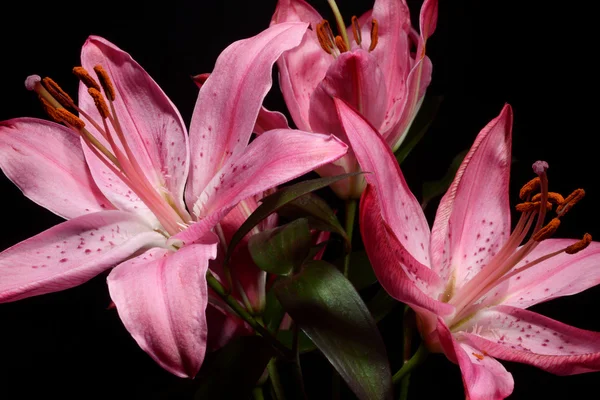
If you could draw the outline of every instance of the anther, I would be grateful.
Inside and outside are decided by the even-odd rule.
[[[369,49],[369,51],[373,51],[376,47],[378,42],[378,22],[376,19],[372,19],[371,34],[371,43]]]
[[[348,49],[342,37],[338,35],[338,36],[335,37],[335,42],[336,46],[339,50],[342,53],[348,51]]]
[[[559,205],[563,204],[565,200],[563,196],[558,193],[554,192],[548,192],[547,197],[549,202]],[[531,201],[539,201],[541,198],[541,194],[539,193],[532,197]]]
[[[328,21],[323,19],[317,26],[316,31],[318,40],[322,48],[329,54],[333,54],[334,45],[335,39],[332,31]]]
[[[532,202],[527,202],[521,203],[516,205],[516,211],[521,212],[528,212],[539,209],[541,202],[539,201],[530,201]],[[549,212],[552,208],[552,203],[548,202],[547,201],[546,208]]]
[[[108,74],[101,65],[97,65],[93,68],[97,75],[101,85],[104,90],[105,94],[109,101],[114,101],[116,97],[114,87],[110,78]]]
[[[55,113],[59,120],[64,123],[69,125],[79,130],[85,127],[85,123],[79,118],[67,110],[63,108],[55,109]]]
[[[58,123],[62,123],[62,119],[56,114],[56,108],[55,108],[45,99],[40,95],[38,97],[41,103],[44,110],[52,120]]]
[[[68,108],[74,109],[76,108],[74,103],[70,96],[54,81],[51,78],[47,77],[42,79],[42,83],[45,88],[63,107]]]
[[[588,247],[592,240],[592,236],[588,233],[586,233],[581,240],[569,246],[565,249],[565,253],[570,254],[574,254],[583,250],[587,247]]]
[[[577,203],[585,196],[585,191],[582,189],[577,189],[565,198],[563,203],[557,208],[557,213],[561,216],[565,214]]]
[[[477,358],[477,359],[481,361],[482,360],[484,359],[484,355],[473,352],[472,351],[472,355]]]
[[[110,113],[109,109],[100,91],[95,88],[92,87],[88,89],[88,92],[93,99],[96,106],[102,118],[105,119],[109,117]]]
[[[539,177],[536,177],[524,185],[521,189],[519,195],[520,199],[524,200],[533,192],[539,190],[540,186],[540,182],[541,182]]]
[[[540,242],[552,236],[556,231],[560,225],[560,220],[557,218],[553,218],[547,225],[543,227],[534,235],[533,236],[533,240],[539,242]]]
[[[353,16],[351,20],[353,36],[356,43],[360,46],[362,42],[362,39],[360,27],[357,16]]]
[[[86,69],[80,66],[76,66],[78,67],[74,67],[72,71],[75,76],[87,87],[96,89],[98,92],[101,89],[99,85],[96,81],[88,72]]]

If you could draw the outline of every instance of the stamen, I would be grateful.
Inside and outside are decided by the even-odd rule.
[[[369,48],[369,52],[373,51],[376,47],[378,43],[378,23],[377,19],[372,18],[371,35],[371,43]]]
[[[335,43],[341,54],[349,50],[348,49],[345,44],[341,36],[340,37],[339,35],[335,37]]]
[[[329,5],[332,10],[336,20],[337,28],[338,26],[338,31],[342,37],[344,42],[346,46],[346,48],[350,48],[350,44],[347,36],[345,24],[342,17],[338,7],[334,0],[328,0]]]
[[[316,27],[317,37],[320,44],[323,49],[329,54],[333,54],[335,39],[332,31],[328,21],[323,19]]]
[[[63,107],[68,108],[74,109],[75,105],[73,101],[69,95],[54,81],[50,78],[47,77],[41,80],[45,88]]]
[[[569,246],[565,249],[565,253],[570,254],[574,254],[585,249],[587,247],[588,247],[592,240],[592,236],[588,233],[586,233],[581,240]]]
[[[62,121],[58,115],[56,113],[56,108],[40,95],[38,97],[41,103],[44,110],[52,120],[58,123],[62,123]]]
[[[102,118],[105,119],[109,117],[110,113],[109,109],[100,91],[95,88],[91,87],[88,90],[88,92],[93,99],[96,106]]]
[[[102,90],[101,89],[99,85],[96,81],[88,72],[85,68],[78,66],[73,68],[73,72],[76,76],[86,87],[95,89],[98,91]]]
[[[560,225],[560,220],[557,218],[553,218],[547,225],[538,230],[532,238],[535,242],[540,242],[552,236],[556,231]]]
[[[472,355],[476,357],[477,359],[481,361],[482,360],[484,359],[484,355],[473,352],[472,351]]]
[[[97,75],[101,85],[104,90],[105,94],[109,101],[114,101],[116,97],[114,87],[110,78],[108,74],[101,65],[97,65],[93,68]]]
[[[531,202],[527,202],[521,203],[516,205],[516,210],[519,212],[529,212],[535,210],[539,208],[541,203],[540,201],[533,201]],[[552,210],[552,203],[548,202],[547,201],[546,208],[548,211]]]
[[[356,43],[360,46],[362,42],[362,35],[359,24],[357,16],[353,16],[351,20],[353,36]]]
[[[562,216],[565,214],[577,203],[585,196],[585,191],[582,189],[577,189],[571,193],[557,209],[557,215]]]
[[[560,205],[564,203],[565,199],[564,200],[563,196],[558,193],[554,192],[548,192],[548,201],[554,204]],[[531,201],[536,202],[534,201],[539,201],[541,198],[541,193],[538,193],[532,197]]]
[[[520,199],[524,200],[533,192],[539,190],[540,186],[540,178],[536,177],[524,185],[521,189],[519,195]]]
[[[54,111],[57,117],[63,122],[73,127],[78,130],[85,128],[85,123],[79,118],[67,110],[63,108],[59,108]]]

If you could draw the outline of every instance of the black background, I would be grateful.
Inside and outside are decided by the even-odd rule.
[[[434,66],[433,82],[428,93],[445,97],[440,112],[426,137],[402,166],[408,181],[418,195],[422,181],[441,178],[454,155],[468,147],[480,129],[498,113],[505,102],[512,104],[515,114],[511,192],[515,201],[517,188],[532,177],[530,165],[538,159],[548,160],[551,189],[565,193],[579,186],[587,190],[587,197],[563,222],[558,236],[579,237],[586,231],[600,239],[599,218],[600,186],[597,179],[596,124],[598,111],[596,62],[592,61],[597,48],[593,13],[572,3],[555,6],[543,1],[491,0],[441,1],[438,28],[427,47]],[[43,117],[36,98],[22,86],[26,76],[34,73],[55,78],[69,93],[75,93],[77,83],[69,71],[78,63],[80,47],[89,33],[103,36],[130,53],[150,74],[180,109],[184,120],[189,122],[198,92],[189,75],[210,71],[219,52],[233,41],[253,35],[268,26],[276,1],[178,0],[157,3],[112,1],[88,2],[13,2],[0,8],[0,91],[0,120],[23,116]],[[122,326],[114,310],[105,310],[109,303],[104,274],[79,287],[67,291],[0,305],[0,399],[25,399],[42,397],[135,399],[173,398],[182,381],[159,368],[135,343]],[[515,381],[513,399],[598,397],[600,376],[596,373],[561,378],[528,366],[505,362]],[[2,202],[0,249],[4,249],[60,222],[59,218],[25,198],[4,176],[0,176],[0,191]],[[459,369],[437,354],[412,377],[411,398],[464,398]],[[537,306],[533,310],[581,328],[600,331],[600,287],[583,293]],[[329,379],[316,356],[309,357],[304,367],[310,398],[328,398]],[[399,324],[400,312],[393,313],[381,323],[394,371],[398,368],[400,331]],[[371,0],[338,1],[346,20],[371,8]],[[281,97],[274,89],[266,101],[269,108],[285,110]],[[329,17],[326,0],[315,0],[310,3]],[[421,1],[409,1],[415,22]],[[437,204],[429,205],[429,218]]]

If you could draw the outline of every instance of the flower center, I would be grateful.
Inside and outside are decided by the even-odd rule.
[[[334,0],[327,0],[333,12],[335,17],[339,35],[335,36],[328,21],[324,19],[316,25],[316,32],[319,43],[324,50],[335,58],[339,56],[340,54],[350,50],[351,46],[349,39],[346,32],[344,21]],[[362,46],[362,34],[357,16],[353,16],[351,25],[354,40],[360,48]],[[371,28],[371,42],[369,47],[369,51],[373,51],[377,45],[378,39],[378,24],[377,20],[373,18]]]
[[[578,202],[584,197],[585,193],[582,189],[578,189],[565,198],[560,194],[548,191],[548,181],[546,171],[549,165],[541,160],[533,164],[533,170],[538,176],[523,186],[520,192],[520,198],[524,201],[516,206],[516,210],[522,214],[514,230],[504,245],[486,266],[454,294],[450,286],[442,297],[446,301],[456,307],[456,313],[450,324],[451,329],[459,325],[480,309],[487,306],[481,297],[495,286],[520,273],[532,267],[561,253],[574,254],[584,249],[591,243],[592,237],[587,232],[580,241],[557,251],[544,255],[516,269],[515,266],[531,253],[540,242],[551,237],[559,227],[561,218]],[[546,214],[556,205],[556,216],[544,225]],[[521,244],[530,232],[529,238],[522,246]]]
[[[132,151],[115,109],[114,102],[116,98],[116,91],[108,74],[101,65],[95,65],[94,70],[98,78],[98,82],[83,67],[74,67],[73,72],[77,77],[88,89],[88,93],[93,99],[100,116],[100,121],[96,120],[76,105],[69,95],[55,82],[49,78],[42,79],[36,75],[29,76],[25,82],[26,88],[36,92],[45,110],[51,119],[66,126],[81,136],[84,142],[103,164],[116,175],[138,196],[155,215],[164,229],[166,235],[173,235],[186,228],[187,212],[179,209],[170,192],[160,183],[160,191],[150,182]],[[92,125],[102,136],[108,146],[104,145],[101,141],[85,128],[86,124],[83,119]],[[72,111],[79,112],[78,118]]]

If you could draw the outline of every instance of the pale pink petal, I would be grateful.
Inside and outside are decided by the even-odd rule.
[[[130,214],[119,211],[104,211],[81,216],[55,226],[0,253],[0,302],[9,302],[29,297],[63,290],[82,284],[102,272],[112,267],[141,250],[165,244],[165,237],[154,231],[140,219]]]
[[[72,131],[57,123],[31,118],[22,118],[0,122],[0,167],[9,179],[19,187],[24,195],[36,203],[67,219],[93,212],[114,209],[113,205],[102,194],[91,177],[82,151],[79,136]]]
[[[343,100],[361,113],[373,126],[378,127],[382,124],[386,111],[386,89],[384,76],[377,63],[376,59],[366,51],[361,49],[356,49],[355,51],[342,53],[330,66],[325,77],[315,89],[311,97],[309,114],[311,130],[315,132],[334,134],[340,138],[344,139],[345,135],[337,117],[333,98],[335,97]]]
[[[260,110],[254,127],[253,132],[257,134],[261,134],[265,131],[273,129],[289,129],[289,125],[286,118],[281,112],[271,111],[262,106]],[[193,80],[200,89],[202,87],[210,75],[210,73],[203,73],[192,77]]]
[[[288,109],[297,128],[306,131],[311,131],[309,120],[309,111],[310,97],[316,87],[323,78],[329,66],[334,60],[333,56],[322,49],[317,38],[316,31],[317,24],[323,20],[322,16],[311,6],[303,0],[280,0],[271,21],[271,25],[286,22],[299,21],[309,23],[311,28],[306,33],[301,43],[298,47],[287,52],[278,60],[279,78],[280,87]]]
[[[253,332],[251,328],[242,320],[234,315],[228,314],[219,308],[209,304],[206,310],[206,316],[208,329],[207,346],[209,351],[214,351],[226,345],[232,339],[239,336],[251,335]]]
[[[335,161],[346,153],[347,147],[336,137],[293,130],[271,130],[263,134],[253,141],[240,156],[226,164],[207,186],[192,209],[200,221],[174,237],[185,242],[193,241],[217,223],[240,201],[291,180],[325,164]]]
[[[454,276],[454,287],[459,288],[485,266],[509,237],[511,228],[508,189],[510,168],[512,112],[510,106],[506,105],[498,117],[493,120],[480,132],[470,150],[463,161],[449,189],[442,199],[438,208],[432,232],[431,246],[432,266],[444,280],[448,281],[450,276]]]
[[[131,56],[103,38],[91,35],[83,46],[81,57],[82,65],[94,76],[93,67],[99,64],[107,71],[116,89],[115,109],[128,145],[140,167],[154,188],[162,194],[166,191],[171,195],[171,199],[184,213],[183,192],[189,169],[189,153],[186,129],[179,112],[157,84]],[[104,194],[120,209],[143,213],[138,201],[132,201],[123,194],[128,191],[116,177],[102,165],[95,163],[91,166],[93,175]],[[84,85],[80,83],[79,98],[79,106],[102,124],[92,98],[88,94]],[[85,127],[99,137],[94,127],[88,123]],[[113,180],[108,184],[105,179],[111,176]],[[97,180],[103,174],[102,183]],[[86,158],[94,157],[87,153]]]
[[[195,377],[204,359],[207,337],[207,326],[205,312],[208,302],[208,292],[205,274],[208,268],[208,261],[216,257],[217,249],[217,238],[213,236],[212,240],[206,243],[186,246],[174,252],[164,249],[152,249],[137,257],[121,264],[112,271],[107,280],[111,297],[126,328],[141,348],[149,354],[161,367],[180,377]]]
[[[289,129],[289,125],[286,118],[282,113],[274,111],[270,111],[263,106],[259,112],[253,131],[253,132],[257,134],[261,134],[268,130],[279,129]]]
[[[227,47],[218,58],[214,70],[201,88],[192,119],[190,130],[190,146],[192,158],[192,167],[186,193],[186,203],[191,208],[214,175],[226,164],[232,155],[238,156],[248,143],[264,98],[272,84],[272,66],[284,51],[291,49],[299,44],[308,26],[303,23],[286,23],[272,26],[254,37],[236,42]]]
[[[550,253],[563,249],[577,241],[572,239],[549,239],[542,242],[524,259],[511,272],[509,277],[490,289],[484,301],[488,304],[500,304],[522,308],[527,308],[533,305],[559,297],[575,294],[594,286],[600,284],[600,243],[592,242],[589,247],[582,251],[573,255],[563,253],[551,258],[521,272],[517,272],[526,264]]]
[[[418,262],[402,245],[381,217],[381,205],[372,186],[368,185],[363,194],[360,205],[360,229],[367,254],[380,284],[394,298],[411,306],[430,311],[437,315],[445,315],[454,312],[454,306],[436,300],[443,287],[443,283],[436,274],[427,267]]]
[[[492,356],[505,360],[529,364],[558,375],[569,375],[600,370],[600,333],[579,329],[548,318],[530,311],[508,306],[498,306],[479,312],[469,323],[478,327],[475,331],[461,333],[478,347]]]
[[[377,46],[371,53],[378,61],[379,65],[385,76],[385,84],[387,88],[386,101],[389,109],[404,97],[406,82],[411,66],[409,33],[411,28],[409,8],[404,0],[376,0],[373,7],[372,17],[378,21],[379,29]]]
[[[403,247],[420,263],[429,267],[429,229],[426,219],[418,202],[408,187],[395,158],[389,147],[381,136],[363,117],[341,100],[337,99],[335,101],[340,120],[363,171],[368,172],[364,175],[368,183],[373,185],[381,202],[381,212],[384,220],[391,228]]]
[[[438,327],[437,329],[444,352],[450,361],[458,364],[461,370],[463,382],[466,398],[470,400],[500,400],[505,398],[512,393],[514,386],[514,381],[512,376],[499,362],[485,354],[467,339],[459,341],[454,338],[442,320],[438,318]]]

